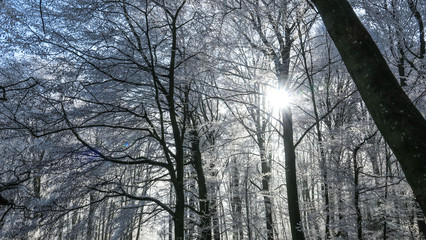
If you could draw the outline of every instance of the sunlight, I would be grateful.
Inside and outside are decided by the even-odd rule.
[[[290,106],[290,103],[291,105],[293,99],[291,93],[288,91],[284,89],[282,89],[272,88],[266,92],[266,97],[269,103],[273,108],[280,109]]]

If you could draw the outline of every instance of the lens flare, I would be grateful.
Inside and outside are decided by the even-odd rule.
[[[284,89],[278,89],[274,88],[267,91],[266,96],[269,103],[273,108],[277,108],[281,109],[289,106],[292,102],[292,96],[290,92]]]

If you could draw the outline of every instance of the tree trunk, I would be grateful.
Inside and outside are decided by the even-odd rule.
[[[385,185],[384,202],[386,203],[388,200],[388,179],[391,171],[390,170],[390,156],[388,153],[386,146],[385,147]],[[384,208],[383,221],[383,239],[386,240],[387,238],[387,210],[388,209]]]
[[[412,13],[416,19],[418,23],[419,27],[419,39],[420,45],[419,56],[417,56],[421,59],[423,59],[426,52],[426,46],[425,39],[424,26],[423,22],[422,17],[416,6],[416,4],[412,1],[414,0],[407,0],[407,2]]]
[[[176,149],[177,149],[175,158],[176,162],[176,179],[172,182],[175,190],[175,214],[173,219],[174,223],[174,230],[175,240],[184,240],[184,229],[185,209],[184,211],[185,205],[184,183],[183,178],[184,180],[184,171],[183,148],[181,144],[175,141],[176,143]]]
[[[218,203],[217,198],[218,200],[218,187],[216,181],[211,184],[211,203],[210,205],[211,221],[213,229],[213,239],[216,240],[220,240],[220,223]],[[217,176],[217,171],[215,170],[215,166],[212,162],[209,167],[210,169],[210,177],[216,180]]]
[[[169,89],[167,97],[166,95],[167,103],[169,108],[170,120],[176,152],[174,158],[176,162],[176,178],[172,179],[176,197],[175,202],[174,228],[175,240],[184,240],[185,231],[184,230],[185,209],[184,178],[184,155],[183,142],[185,134],[184,127],[181,132],[178,114],[176,110],[176,103],[174,98],[175,92],[175,67],[177,43],[177,30],[176,21],[179,10],[173,20],[171,25],[172,41],[168,80],[169,78]],[[182,115],[188,114],[186,111]],[[180,124],[185,124],[185,122]]]
[[[242,217],[242,204],[240,184],[239,166],[237,166],[237,162],[235,158],[231,159],[232,163],[231,176],[231,183],[230,185],[232,197],[231,195],[231,206],[233,225],[232,223],[233,231],[233,239],[236,240],[241,240],[245,238],[243,238]]]
[[[269,240],[274,240],[273,222],[271,197],[269,186],[271,172],[270,167],[269,159],[264,159],[266,158],[265,153],[261,153],[262,163],[261,162],[262,176],[262,188],[265,210],[266,225],[267,233],[267,239]]]
[[[248,184],[249,180],[249,166],[247,166],[245,173],[244,185],[245,195],[246,216],[247,222],[247,234],[248,240],[252,240],[252,233],[251,228],[250,213],[251,215],[249,200],[249,192],[248,194],[249,188]]]
[[[358,240],[362,240],[362,220],[361,209],[359,205],[360,198],[359,187],[359,173],[360,167],[358,167],[357,156],[357,152],[359,151],[360,147],[358,146],[354,149],[353,154],[354,175],[354,203],[356,214],[357,234],[357,238]]]
[[[270,187],[271,171],[271,156],[268,156],[268,152],[267,152],[265,131],[268,124],[270,124],[268,120],[262,118],[262,113],[261,108],[265,108],[265,100],[264,96],[259,96],[257,103],[256,115],[254,119],[256,128],[256,135],[257,143],[259,150],[260,154],[261,166],[262,191],[263,199],[265,210],[265,221],[267,233],[267,240],[274,240],[273,222],[272,207]]]
[[[89,204],[90,202],[89,209],[88,218],[87,222],[87,226],[86,239],[88,240],[92,240],[94,237],[96,233],[96,232],[92,231],[94,230],[94,218],[96,206],[95,205],[93,202],[95,201],[95,194],[92,192],[90,192],[89,195]]]
[[[201,230],[201,240],[211,240],[212,238],[211,229],[209,200],[208,199],[207,186],[202,164],[202,158],[200,149],[199,144],[199,140],[198,133],[195,129],[191,131],[192,138],[191,141],[192,141],[191,146],[192,150],[193,164],[196,171],[198,188],[199,193],[198,196],[199,205],[201,222],[200,226]]]
[[[184,190],[183,184],[181,182],[177,182],[179,183],[175,184],[176,198],[175,204],[176,204],[174,220],[174,230],[175,240],[184,240],[184,209],[185,205]]]
[[[296,171],[295,152],[293,138],[292,113],[290,107],[285,107],[283,110],[283,137],[285,152],[285,161],[286,175],[287,191],[288,205],[290,220],[291,231],[292,235],[292,239],[299,240],[305,239],[304,234],[301,228],[302,227],[299,206],[297,184]]]
[[[184,240],[185,233],[184,230],[185,208],[184,179],[184,165],[183,146],[178,137],[179,135],[175,129],[177,129],[177,122],[175,116],[171,114],[173,116],[171,121],[174,126],[175,141],[176,151],[175,159],[176,163],[176,173],[175,177],[172,177],[172,182],[175,192],[175,209],[173,218],[174,228],[174,232],[175,240]]]
[[[283,26],[278,26],[279,24],[273,23],[272,25],[272,29],[267,29],[273,31],[274,37],[271,41],[264,35],[263,23],[259,20],[264,17],[264,15],[255,15],[251,20],[254,28],[258,33],[264,45],[264,50],[265,56],[269,57],[274,63],[275,73],[277,77],[279,89],[288,90],[291,82],[289,78],[290,54],[293,40],[292,33],[294,28],[290,23],[289,19],[281,19],[277,20],[277,23],[280,21],[284,22]],[[293,239],[305,239],[304,234],[301,228],[301,220],[299,208],[298,198],[295,156],[295,152],[293,140],[293,131],[291,110],[289,106],[281,111],[283,111],[283,126],[284,132],[283,136],[285,152],[286,179],[288,198],[288,205],[290,217],[290,225]],[[279,7],[282,11],[282,15],[287,17],[291,15],[291,11],[287,11],[290,7],[288,1],[279,1]],[[276,52],[272,46],[278,43],[278,48]],[[272,15],[267,14],[267,18],[271,20],[273,19]],[[254,4],[257,8],[259,5],[259,1],[255,1]],[[269,199],[265,199],[266,204]],[[273,232],[271,236],[271,239],[273,236]]]
[[[168,240],[173,240],[173,232],[174,224],[173,222],[174,218],[173,216],[169,216],[168,229]],[[173,184],[171,184],[170,187],[169,201],[171,204],[174,200],[174,195],[172,190],[173,188]]]
[[[426,166],[424,162],[426,158],[426,121],[399,85],[397,81],[370,35],[357,17],[349,3],[343,0],[312,0],[319,12],[330,35],[333,40],[371,115],[381,133],[391,148],[400,163],[408,181],[422,210],[426,213]]]

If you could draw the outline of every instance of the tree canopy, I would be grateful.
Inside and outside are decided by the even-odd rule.
[[[324,0],[171,1],[155,0],[78,0],[44,1],[4,0],[0,2],[0,35],[2,60],[0,66],[0,239],[269,239],[401,239],[426,237],[426,226],[423,213],[426,209],[426,171],[425,44],[423,20],[426,4],[411,0],[360,1]]]

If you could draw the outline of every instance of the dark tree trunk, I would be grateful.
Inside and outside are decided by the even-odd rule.
[[[398,72],[400,81],[400,85],[404,87],[405,86],[407,86],[407,80],[405,70],[405,57],[404,50],[403,50],[401,42],[398,39],[398,46],[397,46],[399,54],[398,65]]]
[[[283,110],[283,137],[285,152],[285,161],[286,175],[287,191],[288,205],[292,238],[292,239],[299,240],[305,239],[302,227],[299,207],[296,171],[295,152],[293,138],[292,113],[290,107],[285,107]]]
[[[343,0],[312,0],[319,12],[330,35],[333,40],[371,115],[381,133],[391,148],[400,163],[408,181],[422,210],[426,213],[426,166],[425,162],[426,156],[426,121],[399,85],[378,48],[365,28],[357,17],[349,3]]]
[[[419,58],[423,59],[426,52],[425,35],[424,30],[424,26],[422,17],[416,6],[416,4],[412,1],[414,0],[407,0],[407,2],[412,13],[416,19],[418,23],[419,27],[419,41],[420,43]]]
[[[172,127],[176,153],[174,158],[176,162],[176,174],[171,173],[171,178],[175,191],[175,210],[173,219],[174,223],[174,228],[175,240],[184,240],[184,234],[185,205],[184,182],[184,163],[183,144],[183,140],[184,132],[180,130],[177,118],[173,93],[174,93],[174,78],[170,76],[169,94],[167,98],[169,108],[170,120]],[[174,74],[169,74],[172,76]]]
[[[354,149],[353,154],[354,175],[354,203],[356,214],[357,234],[357,238],[358,240],[362,240],[362,220],[361,209],[359,204],[360,200],[359,185],[359,173],[360,167],[358,166],[357,157],[357,152],[359,151],[360,147],[358,146]]]
[[[191,131],[192,139],[191,138],[192,143],[191,144],[193,161],[193,165],[196,171],[198,188],[199,194],[198,198],[201,222],[200,226],[201,230],[201,240],[211,240],[212,238],[211,229],[209,200],[208,199],[207,186],[202,164],[202,157],[199,144],[199,138],[198,133],[195,129]]]
[[[174,235],[173,228],[174,230],[173,216],[169,216],[168,229],[168,240],[173,240],[173,233]],[[169,200],[171,204],[174,200],[174,195],[172,189],[173,189],[173,185],[171,183],[170,187],[170,191]]]
[[[386,202],[388,199],[388,178],[391,173],[390,157],[391,157],[387,150],[386,145],[385,148],[385,188],[384,201]],[[387,231],[388,233],[387,224],[387,211],[385,207],[383,217],[383,239],[386,240],[387,238]]]
[[[176,198],[175,205],[176,206],[175,211],[175,215],[173,219],[174,225],[174,230],[175,240],[184,240],[184,209],[185,205],[184,190],[183,182],[178,181],[180,182],[175,183],[174,186],[176,194]],[[182,178],[178,178],[183,180],[183,175],[182,173]]]
[[[291,36],[295,26],[291,26],[289,19],[281,19],[272,24],[272,29],[267,29],[273,31],[274,39],[268,39],[264,34],[262,21],[263,15],[257,15],[251,19],[254,28],[258,33],[264,45],[264,50],[265,56],[269,57],[274,63],[279,89],[288,90],[291,82],[289,78],[290,55],[293,39]],[[298,200],[297,183],[297,178],[295,158],[295,149],[293,141],[292,116],[290,107],[283,109],[283,124],[284,132],[283,136],[285,152],[286,179],[288,198],[288,204],[291,230],[293,239],[305,239],[302,229]],[[287,11],[290,7],[288,1],[280,1],[279,7],[281,8],[283,15],[287,17],[291,15],[291,11]],[[273,239],[273,231],[268,229],[268,238]],[[277,24],[280,20],[284,22],[283,29]],[[265,199],[265,206],[269,205],[270,199]],[[272,23],[273,17],[267,14],[268,19]],[[278,43],[278,48],[276,52],[273,46]],[[258,7],[259,1],[254,1],[254,5]],[[271,216],[271,226],[267,226],[267,228],[272,228],[272,214]]]
[[[167,103],[169,110],[170,120],[176,152],[174,158],[176,162],[176,177],[172,179],[175,190],[175,202],[174,227],[175,240],[184,240],[185,230],[184,232],[185,206],[184,181],[184,152],[183,145],[185,133],[185,127],[179,128],[181,123],[184,127],[187,122],[180,123],[176,109],[175,94],[175,71],[176,67],[177,41],[178,30],[177,23],[177,19],[180,11],[185,4],[185,0],[176,11],[175,15],[172,17],[172,21],[170,25],[171,29],[171,36],[172,40],[170,58],[170,62],[168,70],[169,87],[168,92],[166,95]],[[185,107],[183,114],[185,121],[188,114]],[[187,98],[187,92],[184,97]]]
[[[288,204],[291,231],[292,233],[292,238],[298,240],[305,240],[303,229],[302,228],[299,205],[298,198],[297,184],[296,161],[295,150],[293,138],[292,114],[290,106],[282,108],[283,130],[283,137],[285,156],[286,179]],[[291,32],[290,28],[286,27],[285,32],[285,40],[280,48],[281,54],[280,53],[282,64],[277,57],[274,61],[278,67],[277,71],[278,83],[280,89],[288,90],[289,80],[290,52],[292,43],[291,36]]]

